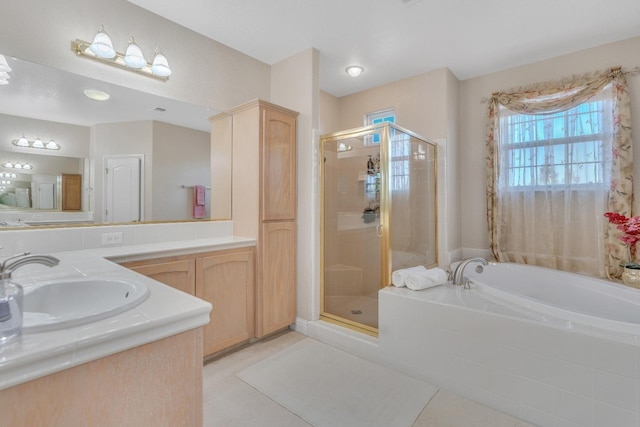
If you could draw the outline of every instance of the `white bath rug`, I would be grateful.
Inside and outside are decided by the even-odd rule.
[[[249,367],[237,374],[240,379],[316,427],[352,427],[365,426],[396,427],[411,426],[436,391],[436,387],[383,367],[311,339],[307,338]]]

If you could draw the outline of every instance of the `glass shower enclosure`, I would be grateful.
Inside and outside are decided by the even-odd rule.
[[[320,142],[321,158],[321,318],[372,335],[378,335],[378,290],[391,284],[391,274],[394,270],[420,265],[430,268],[437,265],[436,145],[408,130],[394,124],[384,123],[322,136]]]

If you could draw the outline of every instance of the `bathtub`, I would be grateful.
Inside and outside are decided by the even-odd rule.
[[[379,334],[374,351],[362,351],[360,355],[485,405],[540,426],[620,427],[640,425],[640,292],[615,283],[537,267],[509,264],[491,264],[476,273],[474,263],[465,268],[465,275],[472,280],[470,290],[448,284],[417,292],[402,288],[387,287],[379,292]]]
[[[586,276],[539,267],[521,264],[503,263],[491,263],[487,266],[474,269],[481,264],[472,263],[465,270],[465,274],[472,282],[471,288],[489,298],[493,298],[574,323],[611,331],[640,335],[640,292],[624,285]]]

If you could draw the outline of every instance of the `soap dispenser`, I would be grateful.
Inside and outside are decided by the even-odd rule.
[[[9,277],[0,279],[0,344],[4,343],[12,338],[21,334],[23,319],[23,291],[22,286],[11,281],[9,272]]]
[[[60,261],[55,257],[43,255],[38,255],[26,256],[30,254],[27,252],[11,257],[0,264],[0,345],[21,335],[23,323],[23,296],[24,294],[22,286],[12,281],[12,272],[23,265],[35,263],[46,265],[50,267],[57,265]]]

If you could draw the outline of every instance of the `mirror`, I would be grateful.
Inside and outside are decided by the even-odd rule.
[[[210,126],[209,118],[219,112],[208,108],[184,103],[5,56],[10,69],[8,83],[0,86],[0,225],[87,223],[98,224],[109,220],[108,208],[115,206],[122,192],[108,187],[108,162],[114,158],[139,158],[140,191],[138,216],[131,216],[129,221],[168,221],[194,219],[194,186],[201,185],[207,190],[211,183]],[[107,101],[97,101],[84,94],[86,90],[96,90],[110,95]],[[31,148],[35,139],[41,139],[45,148]],[[33,168],[17,170],[9,166],[28,164]],[[60,149],[45,149],[52,138]],[[23,136],[28,142],[16,142]],[[206,207],[210,205],[206,190]]]

